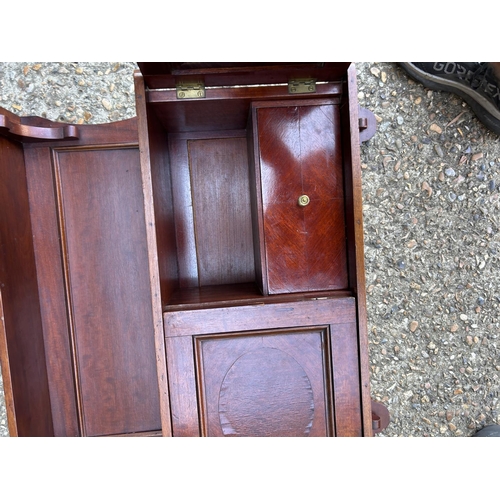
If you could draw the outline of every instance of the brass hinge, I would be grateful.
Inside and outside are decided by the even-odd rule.
[[[289,93],[293,94],[312,93],[316,92],[316,79],[306,78],[308,79],[291,79],[288,84],[288,89]]]
[[[196,82],[181,82],[176,85],[176,94],[178,99],[196,99],[205,97],[205,87],[204,82],[198,81]]]

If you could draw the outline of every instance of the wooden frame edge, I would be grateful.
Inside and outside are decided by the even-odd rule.
[[[368,333],[366,299],[366,286],[364,262],[364,237],[362,211],[362,188],[359,129],[359,108],[357,94],[357,78],[355,66],[353,62],[349,67],[347,73],[347,85],[349,109],[351,155],[352,167],[352,184],[354,212],[355,217],[354,226],[354,233],[356,268],[356,288],[358,323],[359,354],[360,362],[360,374],[364,436],[373,437],[372,424],[369,361]]]
[[[7,420],[10,437],[18,437],[17,421],[16,418],[12,384],[10,372],[7,341],[4,316],[2,297],[0,289],[0,363],[2,371],[2,375],[7,415]]]
[[[146,102],[144,79],[140,71],[136,70],[134,74],[134,78],[136,101],[136,111],[138,119],[139,148],[144,199],[145,218],[149,259],[149,264],[155,349],[158,379],[158,384],[162,430],[162,436],[172,437],[172,427],[170,411],[170,404],[164,335],[160,281],[155,218],[153,200],[153,192],[148,141]]]

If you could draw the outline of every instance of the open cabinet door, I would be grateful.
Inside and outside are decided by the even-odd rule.
[[[9,429],[13,436],[92,436],[160,433],[161,428],[153,330],[153,318],[143,190],[135,119],[106,125],[68,126],[36,118],[20,118],[0,108],[0,245],[0,277],[5,322],[4,335],[0,337],[0,361],[6,377],[6,401],[10,402]]]

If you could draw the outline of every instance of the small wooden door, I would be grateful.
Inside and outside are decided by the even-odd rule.
[[[253,118],[255,149],[255,177],[257,198],[255,217],[258,225],[262,276],[262,289],[265,294],[271,294],[323,290],[347,289],[348,280],[347,271],[342,158],[340,140],[340,117],[338,106],[327,100],[298,102],[255,103],[253,107]]]
[[[358,436],[362,435],[361,405],[358,366],[357,333],[353,298],[290,302],[283,304],[274,303],[209,309],[170,311],[165,314],[165,329],[173,430],[173,436],[256,437]]]

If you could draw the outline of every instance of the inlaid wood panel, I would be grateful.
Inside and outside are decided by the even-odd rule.
[[[320,329],[309,331],[274,331],[251,335],[240,335],[196,338],[198,372],[201,378],[200,387],[203,422],[203,433],[208,436],[245,437],[251,436],[258,437],[270,436],[279,437],[324,436],[328,435],[327,419],[325,414],[328,380],[323,368],[325,364],[323,348],[325,341],[325,331]]]
[[[342,155],[340,145],[340,120],[338,106],[327,102],[315,104],[309,101],[308,105],[255,104],[253,114],[256,145],[255,164],[258,202],[254,214],[258,221],[261,264],[263,271],[262,284],[263,292],[273,294],[305,291],[345,289],[348,285],[342,164]],[[299,198],[305,194],[309,199],[305,206],[299,205]]]

